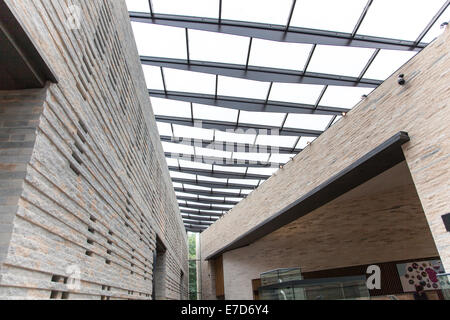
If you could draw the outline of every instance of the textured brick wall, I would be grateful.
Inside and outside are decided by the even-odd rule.
[[[10,91],[8,92],[0,91],[0,268],[9,246],[14,218],[17,210],[18,201],[21,193],[26,172],[26,167],[31,157],[36,136],[35,134],[38,121],[42,111],[45,94],[45,89],[38,90]]]
[[[259,278],[262,272],[285,267],[301,267],[303,272],[308,272],[369,264],[437,256],[437,251],[423,211],[405,162],[388,171],[305,216],[293,222],[246,247],[228,252],[223,255],[225,294],[226,299],[253,299],[251,280]],[[205,287],[213,287],[208,281],[207,267],[204,262]],[[214,295],[205,295],[204,299],[214,299]],[[211,290],[205,290],[206,294],[210,294]]]
[[[80,1],[21,0],[7,2],[41,50],[58,77],[60,83],[49,85],[37,127],[35,145],[27,167],[8,250],[1,272],[0,298],[125,299],[150,299],[152,294],[153,258],[157,235],[166,249],[164,288],[157,288],[166,294],[160,298],[173,299],[187,296],[187,279],[180,285],[181,273],[187,274],[187,245],[186,236],[163,154],[124,0],[108,1],[104,0]],[[67,8],[72,3],[81,9],[79,28],[71,29],[68,23],[74,11]],[[80,278],[80,286],[70,286],[72,279]]]
[[[405,157],[440,255],[446,268],[450,270],[450,233],[445,230],[441,216],[450,211],[450,160],[450,114],[448,104],[450,100],[450,62],[449,55],[450,31],[448,27],[444,34],[412,59],[343,118],[315,141],[226,215],[202,234],[202,257],[205,257],[227,244],[325,181],[363,156],[399,131],[405,131],[409,133],[411,141],[403,146]],[[397,84],[398,73],[404,73],[407,83],[403,87]]]

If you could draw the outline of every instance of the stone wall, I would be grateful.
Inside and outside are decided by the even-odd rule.
[[[48,86],[37,128],[34,148],[27,167],[7,254],[1,270],[0,298],[75,299],[152,299],[153,255],[158,237],[166,249],[164,288],[156,288],[164,293],[163,299],[177,299],[187,296],[187,276],[181,284],[181,274],[187,275],[187,240],[159,138],[124,0],[95,0],[91,1],[9,0],[8,4],[35,42],[55,72],[59,82]]]
[[[202,257],[205,257],[223,247],[319,185],[357,160],[400,131],[408,131],[411,141],[403,145],[403,151],[435,242],[446,269],[450,270],[450,233],[445,230],[441,216],[450,212],[450,126],[450,113],[448,104],[450,100],[450,62],[449,55],[450,31],[448,27],[443,34],[401,68],[351,111],[287,164],[236,206],[224,217],[202,233]],[[403,87],[397,83],[397,76],[401,73],[405,75],[406,83]]]
[[[267,271],[282,268],[301,267],[302,272],[309,272],[339,268],[437,256],[438,254],[419,199],[405,162],[391,169],[329,203],[246,247],[226,252],[223,256],[225,295],[226,299],[253,299],[251,280],[260,278],[260,274]],[[205,299],[214,299],[216,294],[211,294],[214,282],[208,283],[208,263],[204,263]]]

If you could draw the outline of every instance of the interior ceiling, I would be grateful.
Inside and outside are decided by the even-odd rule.
[[[341,118],[367,95],[440,34],[440,25],[450,20],[450,1],[438,0],[349,0],[345,1],[321,0],[127,0],[130,17],[161,139],[186,229],[193,232],[201,232],[254,190],[282,166]]]

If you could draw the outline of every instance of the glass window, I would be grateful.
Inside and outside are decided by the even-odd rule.
[[[393,1],[389,0],[378,0],[374,1],[365,18],[358,32],[358,34],[406,40],[414,41],[425,28],[443,4],[444,0],[397,0]]]
[[[190,104],[186,102],[172,100],[166,99],[156,98],[152,97],[151,100],[152,107],[155,115],[170,116],[187,118],[191,118]]]
[[[244,131],[243,129],[238,129],[234,131],[216,131],[216,136],[215,136],[217,141],[222,141],[227,142],[234,143],[253,144],[255,140],[256,134],[256,130],[248,130]]]
[[[167,68],[163,68],[167,91],[189,92],[203,94],[215,94],[215,76],[210,74],[200,73],[196,72],[173,69]]]
[[[224,19],[255,22],[272,24],[285,25],[288,19],[292,3],[292,0],[279,0],[275,1],[271,0],[223,0],[222,15],[223,20]]]
[[[239,124],[253,124],[280,127],[286,115],[287,114],[279,113],[259,112],[255,112],[241,111],[239,119]]]
[[[157,122],[157,125],[159,133],[162,136],[172,136],[172,132],[171,125],[167,123],[165,123]]]
[[[297,1],[297,2],[291,22],[291,26],[334,31],[351,33],[360,17],[367,2],[367,0],[347,0],[343,1],[329,0],[315,0],[313,1]]]
[[[296,70],[301,71],[303,70],[309,55],[312,45],[306,44],[270,41],[261,39],[253,39],[249,61],[249,65],[273,68]]]
[[[173,125],[174,136],[177,137],[182,137],[195,139],[199,139],[212,140],[214,133],[214,131],[212,130],[195,127],[191,127],[178,125]]]
[[[373,49],[348,47],[344,47],[323,45],[318,45],[315,50],[307,71],[329,74],[358,77],[366,65],[375,50]]]
[[[295,103],[311,104],[315,104],[320,94],[324,87],[320,85],[296,84],[290,83],[274,83],[271,91],[269,100],[274,101],[290,102]]]
[[[240,152],[237,152],[233,153],[233,158],[236,159],[247,160],[252,161],[256,161],[267,162],[269,158],[270,154],[260,153]]]
[[[261,145],[274,146],[285,147],[289,148],[292,147],[293,148],[295,143],[297,139],[297,137],[290,136],[270,135],[259,135],[256,140],[256,144]]]
[[[187,59],[187,53],[185,36],[185,32],[183,29],[174,27],[143,23],[131,22],[139,54],[145,56],[161,57],[183,59]]]
[[[373,79],[384,80],[388,78],[391,74],[397,70],[403,65],[410,59],[417,54],[417,52],[411,51],[380,50],[380,51],[374,60],[365,74],[363,78]]]
[[[256,99],[266,99],[268,91],[270,84],[266,82],[255,81],[251,80],[235,78],[231,77],[219,76],[218,81],[218,95]]]
[[[194,119],[217,120],[231,122],[237,122],[238,110],[226,108],[199,104],[193,104]]]
[[[301,137],[296,147],[296,149],[302,149],[306,148],[309,143],[313,142],[316,138],[314,137]]]
[[[198,156],[214,157],[223,158],[230,158],[231,156],[231,152],[224,151],[220,150],[209,149],[205,148],[200,148],[196,147],[195,149]]]
[[[168,152],[176,154],[194,154],[194,149],[193,147],[184,145],[166,142],[162,142],[162,145],[165,152]]]
[[[179,164],[181,168],[186,168],[199,169],[212,170],[212,165],[198,162],[194,162],[183,160],[179,160]]]
[[[223,171],[233,173],[245,173],[246,171],[246,167],[230,166],[225,166],[215,165],[214,168],[215,171]]]
[[[285,124],[285,128],[294,128],[312,130],[324,131],[329,123],[333,117],[330,115],[306,114],[289,114],[289,115]]]
[[[333,86],[329,86],[326,91],[319,105],[328,106],[342,108],[346,108],[351,109],[362,100],[362,95],[367,95],[374,90],[371,88],[355,87]]]
[[[156,0],[152,0],[153,9],[155,13],[189,16],[193,16],[213,18],[218,18],[219,10],[219,0]]]
[[[426,42],[427,43],[432,41],[440,35],[441,35],[444,29],[440,27],[442,23],[450,21],[450,6],[449,6],[435,23],[422,40],[422,42]]]
[[[150,12],[149,7],[149,2],[146,0],[126,0],[126,4],[128,9],[128,11],[141,12]]]
[[[246,65],[246,62],[250,38],[245,37],[220,33],[195,30],[189,30],[189,46],[190,58],[193,60],[207,61],[225,63]]]
[[[144,65],[142,66],[147,86],[148,89],[159,90],[164,90],[164,87],[162,79],[161,70],[159,67]]]

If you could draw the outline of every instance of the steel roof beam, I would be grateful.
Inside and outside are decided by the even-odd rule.
[[[217,207],[213,205],[205,206],[194,204],[185,204],[179,203],[179,205],[181,205],[185,207],[186,208],[204,210],[208,210],[223,211],[227,211],[231,210],[231,208],[227,208]]]
[[[201,221],[212,221],[214,222],[220,219],[220,217],[215,217],[209,216],[211,217],[203,216],[199,216],[187,214],[182,214],[182,218],[185,219]]]
[[[179,144],[196,147],[214,149],[214,150],[234,152],[269,153],[290,154],[294,154],[302,150],[301,149],[297,149],[295,144],[294,149],[291,147],[284,147],[264,145],[254,144],[255,145],[248,144],[228,142],[205,140],[190,138],[174,137],[161,135],[160,140],[164,142]]]
[[[376,88],[383,82],[379,80],[367,79],[359,79],[355,77],[327,74],[263,67],[201,61],[155,57],[141,56],[141,64],[176,69],[238,78],[267,82],[297,83],[302,84],[327,85],[342,86],[363,87]]]
[[[235,183],[221,182],[201,181],[188,179],[178,178],[171,178],[173,182],[180,183],[209,188],[222,188],[243,189],[253,189],[257,187],[257,185],[255,186]]]
[[[321,135],[324,131],[303,129],[291,128],[282,128],[274,126],[267,126],[255,124],[240,124],[236,126],[236,123],[232,122],[221,121],[211,120],[197,120],[193,121],[187,118],[185,118],[166,116],[162,116],[156,115],[155,118],[157,122],[162,122],[172,124],[192,127],[196,127],[206,129],[213,129],[222,131],[242,129],[247,131],[248,130],[255,130],[260,134],[264,134],[259,132],[261,130],[265,130],[267,135],[271,131],[276,131],[277,135],[286,136],[302,136],[317,137]]]
[[[225,213],[226,212],[218,213],[213,212],[206,210],[186,210],[190,208],[186,208],[180,207],[180,212],[183,213],[189,214],[210,216],[222,217]]]
[[[174,166],[169,166],[169,170],[179,172],[210,177],[214,178],[231,179],[256,179],[258,180],[263,179],[267,179],[271,177],[271,175],[254,173],[241,173],[218,170],[199,169]]]
[[[174,190],[178,192],[188,193],[202,195],[207,196],[228,197],[233,197],[246,198],[246,194],[235,193],[231,192],[226,192],[210,190],[201,190],[195,189],[188,187],[181,188],[179,187],[174,187]],[[250,190],[247,187],[246,190]]]
[[[215,96],[214,94],[204,94],[169,91],[148,89],[148,92],[151,97],[175,100],[199,104],[221,107],[244,111],[256,111],[284,113],[303,114],[341,115],[344,112],[351,111],[347,108],[341,108],[322,106],[318,106],[316,110],[316,105],[271,101],[266,101],[266,99],[252,99],[236,97]]]
[[[241,21],[236,21],[220,19],[200,17],[193,17],[162,14],[154,14],[151,18],[148,13],[134,12],[129,12],[131,21],[199,30],[223,33],[275,41],[324,45],[344,46],[396,50],[419,51],[427,45],[426,43],[416,43],[412,41],[378,37],[332,31],[320,30],[296,27],[292,27],[286,28],[286,26]]]
[[[242,166],[252,168],[262,168],[279,167],[280,163],[271,162],[267,162],[244,160],[234,159],[228,158],[200,156],[165,152],[165,156],[168,158],[193,162],[196,162],[206,164],[212,164],[225,167],[231,167]]]
[[[196,197],[193,197],[177,196],[177,200],[191,201],[194,202],[205,204],[224,204],[235,205],[241,201],[224,200],[210,199],[201,198],[197,195],[194,196]]]

